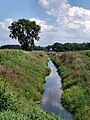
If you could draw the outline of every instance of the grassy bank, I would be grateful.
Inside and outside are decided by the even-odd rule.
[[[47,66],[47,55],[43,52],[27,52],[15,50],[0,50],[0,120],[59,120],[60,118],[53,116],[55,115],[50,115],[48,114],[39,107],[40,99],[41,99],[41,95],[43,91],[43,84],[45,81],[45,77],[48,73],[49,72]]]
[[[58,69],[58,72],[62,78],[62,87],[64,91],[63,95],[62,96],[62,103],[65,108],[73,114],[73,119],[76,120],[90,120],[90,51],[85,51],[81,52],[67,52],[62,54],[58,54],[54,53],[50,54],[51,57],[56,65]]]

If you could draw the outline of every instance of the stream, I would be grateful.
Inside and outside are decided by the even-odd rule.
[[[62,116],[60,117],[64,120],[72,120],[72,116],[71,113],[67,112],[60,102],[61,100],[61,96],[63,92],[62,87],[61,79],[60,76],[59,76],[56,68],[52,61],[49,59],[48,66],[51,70],[50,74],[45,78],[46,82],[43,87],[44,87],[44,92],[42,96],[41,104],[40,104],[42,108],[48,112],[49,113],[53,113],[56,115]]]

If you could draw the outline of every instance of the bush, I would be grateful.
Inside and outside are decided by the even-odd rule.
[[[69,110],[69,111],[73,113],[74,111],[75,113],[75,110],[81,106],[81,105],[85,103],[85,97],[83,91],[84,90],[80,87],[78,86],[74,86],[69,89],[66,89],[63,95],[62,96],[62,104],[64,104],[65,108]]]
[[[56,54],[53,56],[55,57],[51,56],[58,69],[58,71],[62,78],[62,87],[64,91],[62,96],[61,101],[63,105],[68,111],[72,112],[74,120],[90,120],[90,83],[89,85],[90,81],[90,51],[84,51],[80,52],[66,52],[62,55]]]
[[[9,93],[7,86],[7,82],[5,82],[2,80],[0,80],[0,111],[7,110],[7,109],[16,110],[16,106],[14,102],[13,93]]]
[[[38,107],[36,108],[35,108],[28,113],[28,115],[27,115],[30,120],[60,120],[60,117],[54,116],[53,114],[49,115],[51,114],[46,114],[48,113],[44,111]]]
[[[27,113],[26,114],[22,114],[18,113],[8,110],[0,113],[0,120],[60,120],[60,117],[54,116],[53,114],[51,115],[48,114],[44,111],[38,107],[37,107],[35,108],[34,108]]]
[[[14,112],[9,110],[10,111],[5,111],[0,113],[0,120],[29,120],[27,117],[22,114],[18,114]]]
[[[74,120],[90,120],[90,108],[88,106],[84,105],[79,108],[77,108],[77,110],[74,116]]]

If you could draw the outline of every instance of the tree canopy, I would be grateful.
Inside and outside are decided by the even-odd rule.
[[[51,51],[59,52],[72,51],[85,50],[90,50],[90,43],[64,43],[66,44],[58,43],[57,42],[55,43],[54,44],[50,46],[49,44],[46,48],[47,51],[53,50]]]
[[[17,39],[19,42],[23,50],[27,50],[25,51],[32,49],[34,45],[34,41],[37,40],[38,41],[40,37],[39,37],[38,33],[39,35],[41,28],[39,25],[37,25],[35,21],[32,21],[24,19],[19,19],[18,21],[14,21],[11,25],[12,26],[7,27],[10,29],[10,33],[9,37],[11,37],[13,39]]]

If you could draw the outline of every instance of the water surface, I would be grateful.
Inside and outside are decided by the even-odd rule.
[[[64,108],[60,102],[61,98],[61,96],[63,92],[61,87],[62,87],[61,79],[57,72],[57,70],[55,66],[52,62],[53,61],[49,60],[48,65],[48,66],[51,70],[50,75],[45,78],[46,79],[46,83],[44,85],[44,90],[45,90],[42,96],[41,105],[41,107],[49,113],[55,113],[53,114],[61,116],[62,119],[67,120],[72,120],[72,115],[64,109]]]

